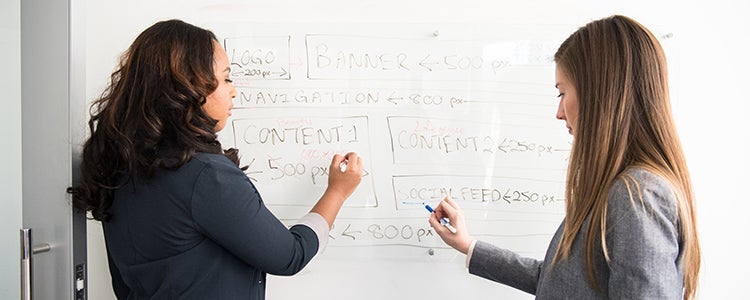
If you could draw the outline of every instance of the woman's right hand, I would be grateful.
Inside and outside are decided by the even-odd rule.
[[[354,152],[350,152],[343,156],[336,154],[333,156],[329,170],[328,186],[326,192],[342,197],[342,201],[346,200],[354,191],[361,181],[362,177],[362,159]]]
[[[344,156],[335,153],[328,171],[329,176],[327,188],[320,200],[312,207],[311,212],[318,213],[327,221],[329,228],[331,228],[340,209],[346,199],[350,196],[361,181],[362,177],[362,162],[358,155],[351,151]],[[341,167],[342,163],[346,164],[345,168]]]
[[[445,243],[462,253],[467,254],[472,240],[470,237],[466,228],[463,213],[458,205],[449,197],[447,197],[439,203],[432,214],[430,215],[429,222],[434,231],[436,232]],[[447,218],[452,226],[456,229],[456,233],[453,233],[440,223],[440,219],[444,217]]]

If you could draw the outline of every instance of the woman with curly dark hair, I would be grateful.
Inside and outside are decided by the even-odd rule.
[[[223,151],[216,134],[224,127],[232,109],[232,99],[238,94],[229,77],[229,59],[212,32],[178,20],[157,22],[140,34],[122,57],[118,69],[112,74],[110,84],[93,106],[89,126],[91,135],[83,147],[80,183],[71,189],[74,207],[90,212],[93,218],[102,222],[114,292],[120,299],[263,299],[265,294],[265,274],[291,275],[300,271],[326,244],[330,228],[340,208],[361,181],[362,163],[357,154],[333,155],[327,189],[308,214],[302,217],[297,225],[287,228],[265,206],[257,190],[241,170],[236,150]],[[345,160],[348,167],[344,170],[337,167]]]

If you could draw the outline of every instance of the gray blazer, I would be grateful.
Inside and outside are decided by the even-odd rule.
[[[594,262],[594,266],[599,289],[593,289],[588,280],[585,269],[584,250],[585,234],[589,225],[589,218],[583,225],[574,242],[568,259],[550,266],[562,235],[564,220],[551,240],[544,260],[522,257],[511,251],[478,240],[471,251],[468,265],[470,273],[534,294],[537,299],[682,299],[683,287],[682,247],[676,199],[670,185],[664,178],[640,168],[632,168],[624,172],[639,184],[630,184],[634,198],[631,202],[625,182],[618,179],[608,193],[607,231],[606,236],[610,262],[605,261],[601,247],[597,247]],[[637,189],[643,194],[643,206],[638,198]]]

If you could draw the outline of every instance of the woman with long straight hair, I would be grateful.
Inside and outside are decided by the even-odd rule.
[[[648,29],[631,18],[617,15],[587,23],[563,42],[554,56],[556,64],[556,84],[560,100],[556,117],[564,121],[573,139],[565,188],[565,218],[552,239],[544,260],[522,257],[511,251],[468,237],[462,212],[454,200],[447,198],[437,206],[429,221],[440,237],[449,245],[467,255],[467,265],[470,273],[534,294],[539,299],[693,299],[696,293],[701,256],[696,225],[694,195],[686,162],[671,112],[665,55],[658,41]],[[448,217],[458,232],[454,235],[439,224],[442,217]]]

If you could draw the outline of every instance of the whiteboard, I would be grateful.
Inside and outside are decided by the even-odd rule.
[[[380,299],[413,293],[415,297],[444,297],[444,291],[423,292],[423,287],[444,283],[458,284],[462,296],[473,293],[472,299],[495,298],[498,292],[488,292],[483,279],[466,276],[464,256],[446,246],[430,228],[424,203],[435,206],[448,195],[464,208],[472,235],[532,257],[542,258],[551,237],[562,218],[564,205],[564,178],[571,140],[562,123],[554,118],[557,104],[552,57],[561,39],[567,36],[567,28],[528,25],[504,27],[500,30],[474,23],[470,26],[426,24],[361,24],[353,28],[319,23],[283,25],[233,22],[208,24],[223,44],[232,66],[231,77],[238,91],[229,125],[219,135],[223,146],[240,149],[241,161],[269,208],[290,226],[312,206],[325,189],[332,154],[355,151],[365,160],[363,181],[345,205],[331,230],[328,247],[300,274],[289,278],[269,277],[268,296],[272,299],[322,298],[334,292],[345,299]],[[368,290],[361,287],[368,281],[393,288]],[[508,292],[523,299],[524,292]]]
[[[664,46],[669,64],[671,93],[675,119],[686,153],[698,201],[698,223],[704,257],[698,299],[737,298],[743,277],[735,272],[749,267],[741,257],[750,250],[750,241],[726,233],[728,228],[750,228],[749,203],[740,199],[748,180],[750,131],[744,130],[749,102],[744,87],[749,80],[750,46],[742,42],[750,27],[748,3],[742,0],[693,1],[457,1],[433,0],[358,2],[339,0],[301,1],[217,0],[184,0],[178,5],[166,0],[99,1],[75,0],[71,10],[76,20],[84,23],[85,53],[70,53],[86,61],[86,99],[93,99],[100,94],[119,56],[142,30],[159,20],[177,18],[211,29],[233,49],[273,50],[277,57],[260,68],[248,63],[243,90],[249,98],[238,103],[232,121],[220,137],[225,146],[236,145],[234,128],[273,128],[275,119],[303,135],[312,128],[357,128],[357,143],[310,144],[304,156],[291,145],[241,145],[244,160],[256,157],[254,168],[258,187],[272,210],[288,224],[306,212],[323,189],[320,181],[312,182],[312,168],[326,168],[323,149],[360,152],[370,173],[340,213],[328,247],[304,271],[292,277],[269,277],[268,299],[413,299],[442,296],[463,299],[532,299],[527,294],[467,274],[463,255],[449,249],[432,235],[419,237],[419,229],[427,230],[427,213],[407,197],[415,187],[417,197],[437,198],[448,191],[461,197],[463,187],[489,200],[501,192],[530,190],[560,199],[565,153],[533,159],[531,153],[492,157],[468,152],[439,154],[421,149],[391,149],[401,132],[415,129],[418,121],[427,132],[462,133],[465,138],[504,135],[564,150],[568,138],[561,123],[554,119],[553,65],[541,63],[496,75],[489,60],[478,69],[446,70],[453,58],[484,56],[483,49],[506,56],[525,42],[538,50],[518,51],[516,59],[540,58],[581,24],[616,13],[632,16],[653,30]],[[487,202],[461,201],[469,218],[469,229],[474,236],[533,257],[542,257],[552,231],[562,217],[561,204]],[[113,299],[99,222],[89,222],[89,298]],[[341,69],[323,59],[308,73],[308,61],[318,62],[313,42],[328,46],[326,58],[335,58],[338,52],[388,54],[379,71],[363,68]],[[271,180],[275,175],[260,168],[263,160],[282,157],[278,165],[303,163],[307,175]],[[293,183],[295,196],[279,194],[279,180]],[[403,63],[411,72],[400,69],[401,52],[409,56]],[[432,96],[444,96],[438,106]],[[372,230],[383,235],[379,240],[368,228]],[[413,105],[412,94],[421,102]],[[297,103],[297,96],[310,102]],[[433,62],[448,58],[442,65]],[[280,102],[282,94],[289,102]]]

